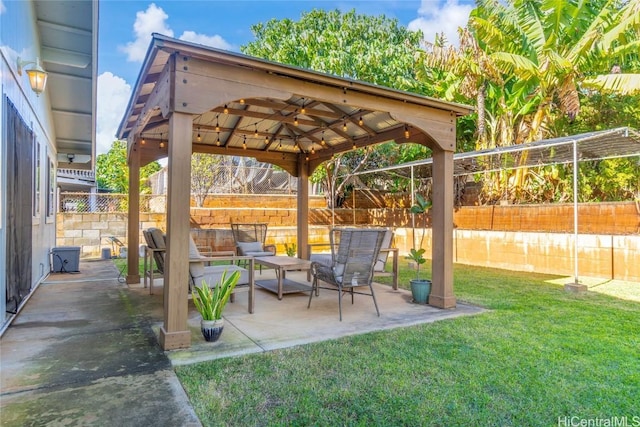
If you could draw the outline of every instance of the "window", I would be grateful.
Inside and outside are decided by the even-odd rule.
[[[40,148],[40,144],[35,137],[33,139],[34,147],[33,182],[33,198],[32,202],[33,212],[33,216],[37,218],[40,216],[41,190],[41,169]]]
[[[52,220],[55,212],[54,206],[55,198],[55,169],[53,161],[49,157],[49,161],[47,167],[47,185],[48,191],[46,207],[46,212],[47,220]]]

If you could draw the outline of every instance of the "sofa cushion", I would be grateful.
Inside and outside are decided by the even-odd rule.
[[[264,252],[263,245],[259,242],[238,242],[237,245],[240,252],[240,255],[249,255],[249,253]],[[271,255],[271,253],[268,254]]]
[[[194,285],[199,287],[206,283],[210,287],[214,287],[219,284],[222,277],[223,272],[226,272],[227,277],[235,271],[240,271],[240,277],[238,281],[238,285],[244,285],[249,284],[249,275],[247,270],[236,265],[220,265],[204,267],[202,276],[195,278]]]

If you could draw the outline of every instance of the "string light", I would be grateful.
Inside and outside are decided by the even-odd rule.
[[[254,136],[257,138],[259,135],[257,127],[257,123],[255,126],[255,131]]]
[[[356,150],[357,148],[357,146],[355,142],[354,142],[353,146],[353,150]]]
[[[246,140],[246,135],[244,136],[243,145],[243,149],[245,150],[247,149]]]
[[[322,135],[321,143],[324,147],[326,144],[326,142],[324,136],[324,132],[323,130]]]
[[[305,104],[305,100],[306,99],[302,98],[302,103],[301,114],[305,114],[306,113]]]
[[[346,119],[343,124],[343,128],[342,128],[345,133],[347,130],[347,124]]]
[[[315,154],[315,150],[313,145],[312,144],[311,150],[311,154],[313,155]]]
[[[198,128],[197,141],[200,142],[201,140],[200,128]]]
[[[221,144],[219,133],[218,134],[216,144],[218,146],[222,145]]]
[[[294,118],[294,125],[297,126],[299,125],[298,117],[296,115]]]
[[[358,124],[361,126],[363,126],[364,122],[363,123],[363,118],[361,117],[360,116]]]
[[[410,134],[408,126],[405,123],[404,130],[404,135],[406,139],[410,138]]]
[[[229,112],[227,105],[226,103],[224,106],[224,111],[223,109],[224,114],[228,114]]]
[[[215,130],[216,132],[220,132],[220,128],[218,120],[218,116],[216,116],[216,125]]]
[[[308,163],[309,160],[309,158],[308,154],[305,158],[305,159]]]
[[[147,144],[146,143],[146,142],[145,138],[142,138],[141,143],[143,145]]]
[[[269,142],[269,139],[266,135],[265,137],[265,138],[264,142],[266,146]]]
[[[165,146],[164,142],[162,138],[162,132],[160,135],[160,145],[159,143],[160,148],[164,148]]]
[[[240,104],[244,105],[245,104],[245,100],[244,99],[240,99]]]

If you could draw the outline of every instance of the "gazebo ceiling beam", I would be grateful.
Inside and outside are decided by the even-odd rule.
[[[296,166],[297,168],[298,157],[297,153],[280,151],[251,151],[250,157],[253,157],[262,162],[274,164],[281,167],[293,176],[297,176]],[[220,147],[203,144],[193,144],[193,152],[230,156],[238,156],[247,157],[248,150],[243,150],[242,148]]]
[[[234,115],[244,117],[248,117],[265,120],[271,120],[294,124],[295,114],[285,115],[279,112],[274,114],[260,112],[256,111],[248,110],[241,110],[230,108],[228,108],[228,115]],[[311,126],[315,125],[317,123],[315,121],[304,119],[298,119],[300,125],[301,124]],[[224,107],[217,107],[210,111],[216,113],[224,113]]]

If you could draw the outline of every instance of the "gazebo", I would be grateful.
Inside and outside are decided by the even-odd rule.
[[[141,166],[163,157],[168,157],[167,234],[167,252],[164,299],[164,322],[160,332],[160,344],[165,350],[189,347],[191,336],[187,327],[188,291],[188,247],[190,227],[190,160],[193,152],[252,157],[260,161],[277,165],[298,178],[297,228],[298,256],[307,259],[309,177],[321,163],[342,152],[393,140],[397,143],[417,143],[429,147],[433,153],[433,236],[431,305],[441,308],[454,308],[456,303],[453,288],[453,158],[456,142],[456,118],[471,113],[471,107],[246,56],[154,34],[139,76],[116,136],[128,142],[129,188],[128,247],[133,248],[139,245],[139,171]],[[128,283],[139,283],[137,250],[128,252]]]

